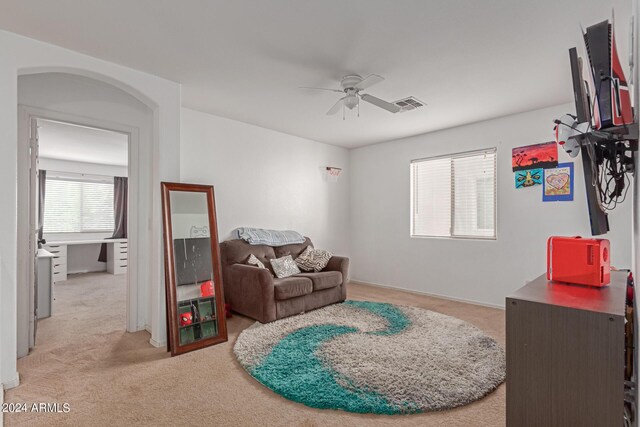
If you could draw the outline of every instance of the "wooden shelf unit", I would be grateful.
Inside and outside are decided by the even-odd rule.
[[[210,296],[186,299],[178,302],[178,312],[182,314],[184,308],[189,308],[189,312],[193,314],[193,310],[191,310],[191,305],[194,303],[198,311],[198,320],[191,323],[191,324],[178,327],[181,343],[182,344],[187,344],[199,340],[199,339],[211,337],[216,335],[218,331],[218,317],[216,311],[216,299],[214,295]],[[211,308],[211,316],[204,319],[201,318],[202,314],[202,308],[201,303],[209,301]],[[205,325],[211,323],[209,330],[205,331]]]
[[[612,271],[610,284],[602,288],[573,285],[547,281],[545,274],[527,284],[506,299],[507,384],[507,425],[515,427],[540,426],[550,427],[569,426],[594,427],[623,425],[625,381],[625,321],[626,271]]]

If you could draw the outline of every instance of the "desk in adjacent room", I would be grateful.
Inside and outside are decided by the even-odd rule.
[[[62,281],[67,279],[69,259],[69,248],[81,245],[99,245],[103,243],[107,243],[107,262],[106,268],[109,273],[114,274],[123,274],[127,272],[128,256],[128,246],[127,239],[96,239],[92,240],[54,241],[45,244],[44,248],[53,254],[53,272],[54,282]]]

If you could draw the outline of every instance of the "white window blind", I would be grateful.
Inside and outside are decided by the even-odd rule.
[[[426,159],[415,160],[411,162],[411,236],[482,238],[494,239],[496,235],[496,149]]]
[[[101,182],[62,178],[47,178],[45,190],[44,225],[44,233],[100,232],[112,232],[114,228],[113,196],[114,186],[113,182]]]

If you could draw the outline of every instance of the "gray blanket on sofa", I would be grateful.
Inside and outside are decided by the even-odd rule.
[[[240,227],[233,231],[237,234],[237,238],[241,239],[252,245],[267,245],[275,247],[280,246],[303,243],[305,239],[300,233],[290,230],[285,230],[281,231],[247,227]]]

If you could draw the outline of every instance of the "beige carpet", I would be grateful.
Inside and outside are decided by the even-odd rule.
[[[239,332],[252,324],[252,320],[238,316],[229,319],[229,342],[173,358],[166,351],[150,346],[148,332],[125,333],[125,277],[98,273],[87,275],[79,275],[56,285],[53,317],[40,321],[36,349],[28,356],[17,361],[22,385],[7,392],[6,402],[68,402],[72,410],[68,413],[31,413],[5,414],[6,426],[30,425],[117,426],[131,425],[306,426],[505,426],[505,385],[501,386],[490,395],[469,405],[449,411],[403,416],[362,415],[337,411],[312,409],[282,398],[256,382],[240,367],[232,352],[232,344]],[[400,291],[350,284],[348,298],[415,306],[451,315],[467,321],[482,329],[504,346],[504,311],[423,296]]]

